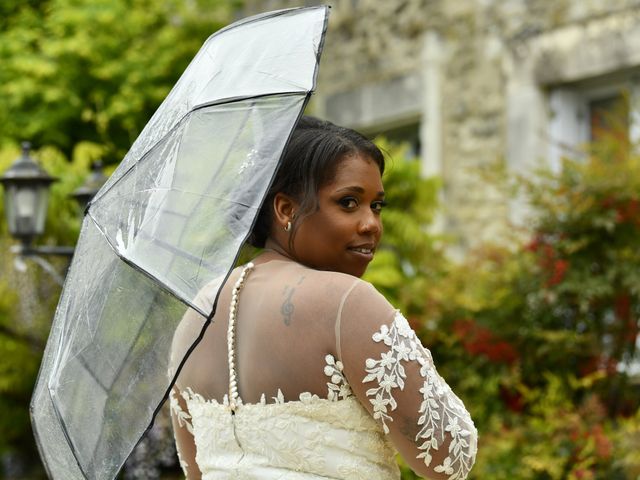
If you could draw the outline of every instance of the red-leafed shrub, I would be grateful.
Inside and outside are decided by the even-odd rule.
[[[533,211],[528,238],[523,241],[521,235],[504,247],[482,245],[470,253],[462,263],[449,268],[441,283],[428,291],[435,309],[425,314],[424,338],[433,352],[443,376],[452,382],[474,415],[480,431],[480,452],[472,479],[608,479],[638,478],[640,471],[640,373],[639,331],[640,303],[640,156],[631,154],[629,148],[594,148],[587,160],[565,160],[560,173],[542,172],[521,182]]]

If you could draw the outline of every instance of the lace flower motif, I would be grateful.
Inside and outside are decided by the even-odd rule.
[[[324,372],[326,376],[330,377],[330,382],[327,382],[328,391],[327,396],[328,400],[332,401],[336,401],[350,397],[352,393],[351,389],[344,375],[343,371],[344,367],[341,361],[336,361],[332,354],[328,354],[325,358],[326,364],[324,368]]]
[[[176,392],[173,388],[169,394],[170,410],[177,420],[179,427],[183,428],[186,427],[188,432],[190,432],[193,436],[193,427],[191,422],[192,418],[190,414],[184,411],[179,404]],[[179,447],[177,453],[179,464],[186,478],[187,475],[187,469],[189,466],[187,462],[183,459]]]
[[[420,366],[420,374],[425,382],[420,389],[423,399],[419,408],[419,417],[417,421],[419,429],[415,439],[421,452],[416,458],[422,458],[428,467],[432,461],[431,449],[437,450],[448,440],[448,455],[441,465],[436,465],[433,471],[449,475],[448,480],[461,480],[466,478],[475,460],[477,432],[469,415],[462,403],[436,371],[429,351],[423,347],[403,315],[398,311],[390,327],[383,325],[372,337],[374,341],[388,346],[389,350],[381,354],[380,359],[367,359],[365,365],[367,374],[362,383],[376,382],[377,386],[367,390],[366,394],[373,406],[373,417],[381,421],[385,433],[389,433],[388,422],[393,421],[390,413],[399,407],[391,392],[398,387],[403,391],[407,376],[403,362],[417,362]]]
[[[193,434],[193,428],[191,422],[191,415],[182,409],[178,401],[176,391],[172,389],[169,396],[170,404],[170,412],[174,415],[178,422],[179,427],[186,427],[189,433]]]

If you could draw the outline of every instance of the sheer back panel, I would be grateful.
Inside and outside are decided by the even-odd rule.
[[[327,398],[327,377],[324,372],[326,354],[337,355],[335,327],[339,307],[346,292],[358,279],[349,275],[311,270],[292,262],[273,260],[266,263],[258,263],[250,275],[240,293],[236,324],[236,367],[239,395],[244,403],[258,403],[264,393],[269,404],[280,390],[286,400],[298,400],[300,394],[306,392]],[[177,383],[179,390],[190,388],[204,397],[221,402],[229,387],[227,330],[232,288],[240,273],[239,267],[232,274],[221,292],[216,313],[202,340],[190,357],[183,369]],[[198,327],[200,321],[187,315],[178,330],[174,344],[177,350],[182,338],[192,339],[192,329]],[[208,288],[200,292],[196,303],[214,302]]]

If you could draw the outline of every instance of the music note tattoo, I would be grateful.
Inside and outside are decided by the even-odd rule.
[[[291,300],[293,295],[295,291],[295,287],[285,286],[284,291],[286,297],[281,307],[281,311],[285,325],[289,326],[291,323],[292,317],[294,310],[294,305]],[[297,286],[301,284],[305,277],[306,276],[302,276],[297,283]]]
[[[285,300],[281,307],[281,311],[285,325],[289,326],[291,322],[291,318],[294,310],[294,306],[291,300],[292,296],[296,289],[285,285],[285,295],[287,295]]]

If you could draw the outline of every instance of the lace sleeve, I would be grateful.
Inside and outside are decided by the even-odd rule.
[[[346,375],[355,394],[381,425],[405,459],[416,472],[429,478],[456,480],[465,480],[474,463],[477,449],[477,431],[464,405],[438,373],[429,350],[423,346],[403,315],[395,310],[371,287],[366,284],[355,289],[346,303],[350,307],[343,309],[341,323],[341,347]]]

